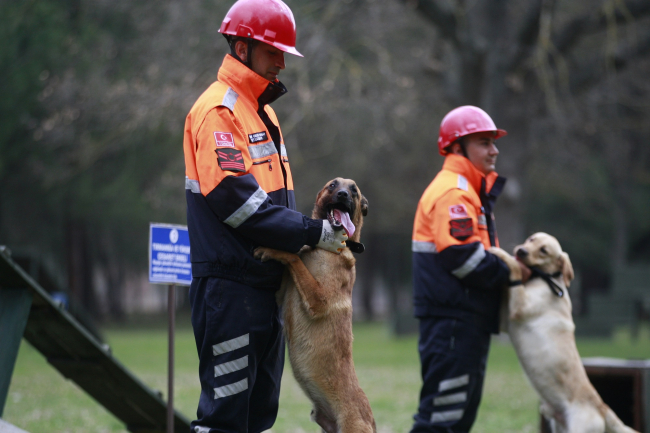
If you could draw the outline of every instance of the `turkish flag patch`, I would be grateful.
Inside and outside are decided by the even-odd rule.
[[[219,132],[217,131],[213,133],[216,143],[216,147],[228,147],[235,148],[234,140],[232,133],[228,132]]]
[[[449,212],[450,218],[454,219],[461,218],[466,218],[468,217],[467,210],[464,204],[459,204],[455,205],[449,206]]]
[[[219,166],[220,166],[222,170],[226,170],[236,172],[245,172],[245,166],[243,160],[243,156],[241,151],[234,149],[216,149],[215,152],[217,153]]]
[[[450,232],[451,236],[461,241],[463,241],[473,235],[473,223],[471,218],[464,218],[460,219],[454,219],[450,220]]]

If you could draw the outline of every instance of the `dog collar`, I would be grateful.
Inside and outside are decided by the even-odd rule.
[[[543,279],[549,286],[549,287],[554,294],[559,297],[563,297],[564,293],[563,289],[552,279],[557,278],[561,276],[561,272],[557,272],[553,274],[548,274],[535,267],[530,267],[532,273],[532,277],[539,277]]]
[[[365,252],[365,245],[359,242],[348,240],[346,240],[346,245],[353,253],[357,253],[359,254]]]

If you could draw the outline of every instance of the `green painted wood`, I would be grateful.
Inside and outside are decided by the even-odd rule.
[[[23,289],[0,289],[0,399],[0,418],[2,416],[19,347],[28,320],[32,299],[32,294],[25,288]]]
[[[51,299],[49,295],[22,269],[0,251],[0,291],[5,287],[26,287],[33,297],[32,305],[23,336],[26,340],[46,358],[49,363],[65,377],[71,380],[125,424],[127,430],[134,433],[166,433],[167,407],[160,392],[150,389],[113,357],[109,347],[98,341],[67,312]],[[187,433],[190,429],[190,424],[186,417],[175,410],[174,433]]]

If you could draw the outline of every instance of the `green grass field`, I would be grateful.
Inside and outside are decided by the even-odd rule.
[[[4,420],[32,433],[49,432],[124,432],[124,426],[71,382],[67,381],[55,370],[27,342],[22,342],[4,413]],[[368,396],[376,419],[379,433],[407,432],[411,425],[411,418],[417,406],[420,383],[416,337],[394,338],[383,324],[359,324],[354,327],[355,339],[354,354],[357,373],[362,387]],[[499,337],[492,344],[483,399],[473,432],[535,432],[538,428],[537,397],[527,382],[509,343]],[[167,328],[127,329],[123,327],[106,330],[105,334],[115,357],[152,388],[167,392]],[[175,403],[178,409],[190,419],[194,416],[199,393],[197,369],[198,361],[191,331],[184,322],[188,319],[180,318],[176,339]],[[287,361],[282,388],[278,419],[272,431],[276,433],[316,433],[320,430],[309,420],[310,404],[294,380]],[[650,358],[650,332],[645,328],[639,338],[633,342],[625,331],[618,332],[611,340],[588,339],[577,342],[582,356],[606,356],[624,358]]]

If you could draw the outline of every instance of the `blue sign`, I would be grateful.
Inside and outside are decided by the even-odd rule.
[[[192,280],[191,271],[190,251],[189,234],[186,226],[156,223],[150,223],[149,260],[149,282],[163,284],[173,284],[190,285]]]

